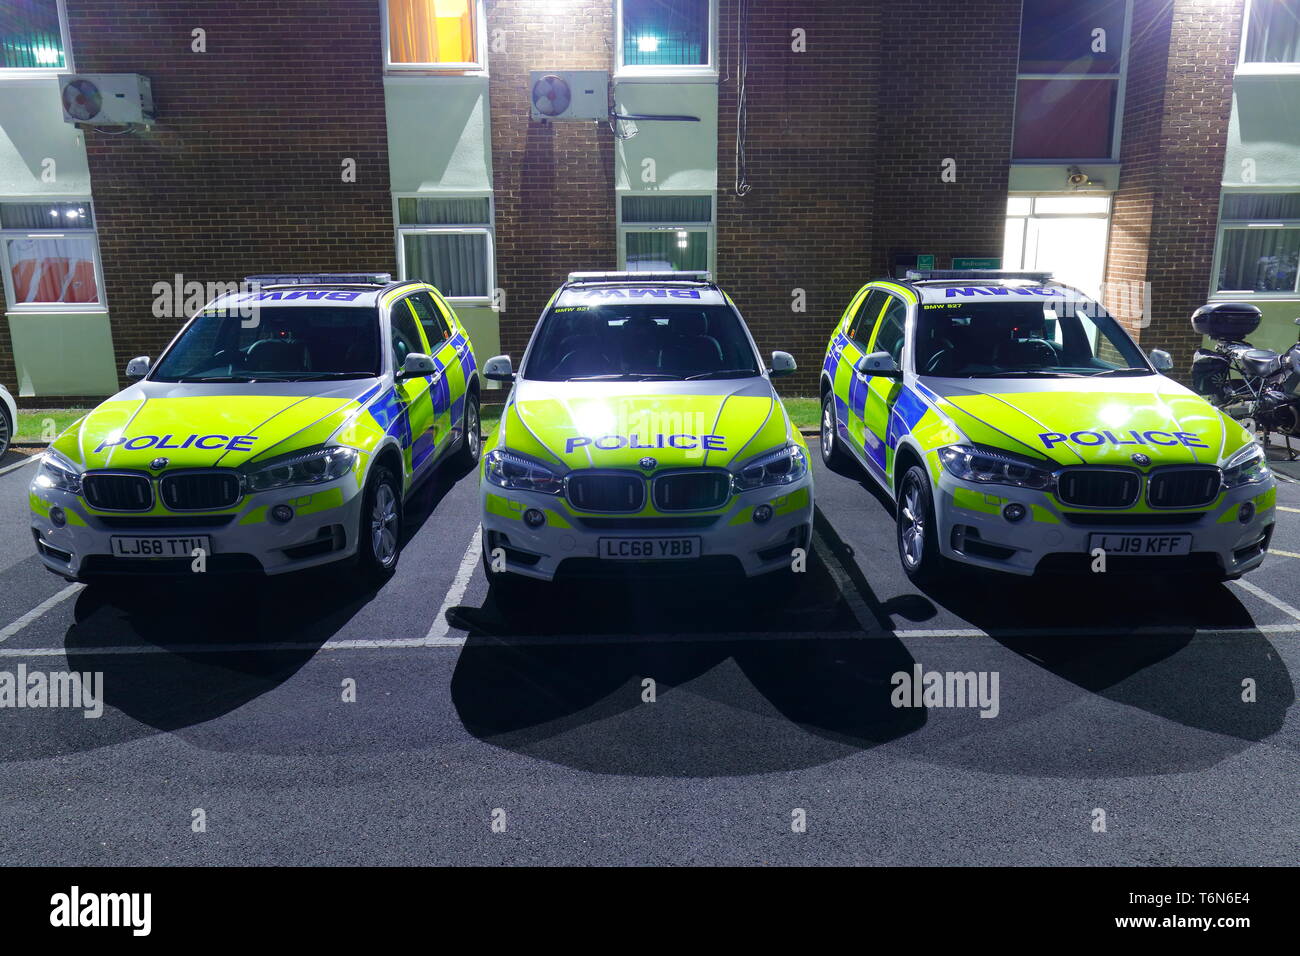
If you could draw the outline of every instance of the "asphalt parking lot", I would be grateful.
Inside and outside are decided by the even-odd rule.
[[[1294,864],[1300,854],[1300,729],[1294,707],[1300,656],[1300,483],[1283,483],[1274,555],[1244,582],[1192,591],[1175,579],[1028,581],[965,572],[944,593],[922,594],[909,585],[896,560],[891,518],[864,478],[827,472],[815,453],[818,510],[813,560],[793,594],[759,583],[694,580],[532,588],[518,607],[496,607],[478,562],[475,476],[439,476],[420,494],[414,531],[395,577],[375,594],[322,574],[255,585],[217,580],[116,590],[68,585],[39,565],[26,524],[30,464],[0,475],[0,669],[103,672],[106,707],[96,720],[77,710],[0,709],[0,857],[8,864],[787,864]],[[1001,697],[994,719],[973,708],[899,709],[890,705],[890,674],[923,670],[997,672]],[[643,701],[645,679],[655,681],[656,701]],[[356,702],[343,702],[346,682],[355,680]],[[1242,701],[1243,681],[1253,682],[1255,701]]]

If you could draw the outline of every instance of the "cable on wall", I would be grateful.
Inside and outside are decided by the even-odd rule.
[[[737,59],[736,72],[737,94],[736,159],[736,169],[734,191],[738,197],[743,197],[751,191],[752,187],[747,178],[746,140],[747,136],[747,89],[749,0],[737,0]]]

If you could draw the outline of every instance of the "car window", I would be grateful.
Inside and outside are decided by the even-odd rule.
[[[1008,375],[1088,375],[1121,369],[1132,369],[1152,375],[1141,352],[1115,320],[1096,302],[1055,301],[926,303],[919,311],[914,364],[919,375],[994,377]]]
[[[445,318],[430,294],[426,292],[417,292],[407,299],[423,326],[432,347],[436,348],[452,336],[452,332]]]
[[[607,303],[554,307],[544,315],[526,361],[524,378],[554,381],[590,379],[662,378],[667,379],[748,377],[761,374],[756,355],[737,313],[730,306],[712,306]]]
[[[408,354],[426,352],[426,347],[421,338],[418,326],[410,310],[403,301],[395,302],[391,312],[391,341],[394,367],[395,371],[400,370]]]
[[[206,311],[198,315],[160,360],[149,378],[154,381],[291,380],[375,376],[379,371],[379,324],[375,307],[328,307],[324,306],[270,307],[259,307],[257,323],[249,324],[236,310]]]
[[[901,300],[890,295],[888,305],[880,321],[876,339],[872,350],[888,352],[900,365],[905,335],[907,305]]]
[[[848,337],[862,349],[866,349],[881,313],[882,309],[889,297],[887,293],[880,290],[870,290],[849,322]]]

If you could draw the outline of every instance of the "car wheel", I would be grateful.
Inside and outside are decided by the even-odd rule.
[[[457,463],[468,470],[477,465],[481,454],[482,438],[479,397],[475,391],[467,394],[462,426],[461,446],[457,453]]]
[[[848,456],[841,444],[836,417],[834,392],[827,392],[822,402],[820,433],[820,448],[823,463],[834,469],[840,469],[849,464]]]
[[[359,529],[358,562],[360,572],[369,578],[381,580],[392,575],[400,556],[403,512],[400,488],[396,477],[387,466],[377,465],[368,483],[363,501]]]
[[[7,408],[0,407],[0,456],[3,456],[8,450],[13,437],[14,425],[10,420]]]
[[[897,497],[897,540],[900,560],[909,579],[917,585],[934,583],[946,568],[947,562],[940,551],[933,496],[928,476],[922,466],[911,466],[903,476]]]

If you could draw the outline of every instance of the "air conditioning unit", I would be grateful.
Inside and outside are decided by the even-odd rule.
[[[536,120],[604,121],[609,119],[609,74],[605,71],[532,71],[530,77],[531,119]]]
[[[75,124],[108,125],[152,124],[155,117],[149,77],[137,74],[64,74],[59,77],[64,122]]]

